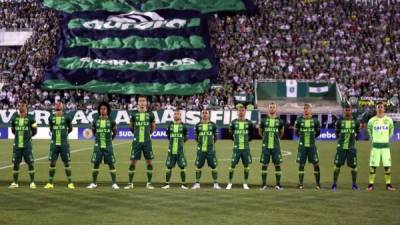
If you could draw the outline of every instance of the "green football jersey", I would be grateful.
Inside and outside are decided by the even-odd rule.
[[[215,136],[217,132],[217,128],[216,124],[210,121],[210,122],[205,123],[201,122],[197,123],[196,126],[195,130],[198,143],[198,147],[199,147],[201,151],[206,151],[215,149],[214,148],[214,143],[215,141],[214,136]]]
[[[376,116],[373,116],[368,122],[368,132],[370,136],[372,139],[373,147],[376,148],[388,148],[389,146],[390,139],[394,132],[394,126],[393,121],[390,117],[386,116],[380,118]]]
[[[136,111],[132,113],[131,120],[131,125],[133,129],[134,136],[134,140],[140,143],[149,142],[151,141],[151,137],[150,128],[152,123],[154,123],[155,119],[155,118],[152,112],[150,111],[142,112]]]
[[[168,124],[167,131],[166,130],[167,135],[169,138],[169,150],[170,150],[172,154],[177,154],[178,150],[179,149],[183,149],[184,142],[185,137],[187,134],[187,129],[185,124],[181,123],[176,123],[172,122]]]
[[[28,115],[24,117],[19,116],[21,115],[16,115],[12,118],[11,123],[11,128],[15,136],[14,141],[15,146],[18,148],[23,148],[27,145],[31,143],[32,137],[32,128],[36,128],[38,126],[37,125],[33,116],[32,115]]]
[[[58,116],[54,114],[50,116],[49,121],[49,126],[52,136],[52,141],[55,145],[59,146],[68,144],[68,140],[69,128],[72,127],[72,119],[64,114],[60,116]]]
[[[346,119],[342,117],[336,123],[336,133],[338,141],[338,147],[339,147],[345,150],[351,149],[355,149],[355,144],[357,136],[360,131],[360,124],[354,118],[348,119]]]
[[[93,130],[95,130],[95,143],[101,148],[106,148],[112,145],[113,128],[114,130],[116,126],[116,125],[115,121],[114,121],[109,118],[107,119],[98,118],[93,121]]]
[[[263,131],[263,146],[268,149],[280,149],[280,135],[282,130],[284,126],[283,121],[279,118],[278,117],[274,118],[267,117],[261,121],[260,127]]]
[[[237,149],[241,150],[248,149],[250,148],[249,143],[250,142],[252,138],[252,134],[253,126],[251,121],[247,119],[241,121],[238,119],[236,119],[231,122],[230,127],[230,132],[233,138],[234,144],[234,148]]]
[[[302,116],[296,120],[295,126],[297,130],[299,137],[299,145],[302,147],[315,147],[315,140],[318,135],[319,135],[320,131],[320,125],[318,120],[314,118],[307,118],[307,119]]]

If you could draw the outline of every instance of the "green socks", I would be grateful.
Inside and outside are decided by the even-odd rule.
[[[147,175],[148,183],[151,183],[153,170],[153,165],[147,165]]]
[[[133,181],[134,175],[136,171],[135,170],[135,165],[132,165],[132,163],[129,167],[128,175],[129,181],[129,183],[133,183]]]

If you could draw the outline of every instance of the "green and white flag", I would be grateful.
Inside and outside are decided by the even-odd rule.
[[[293,98],[297,98],[297,81],[295,80],[286,80],[286,97]]]
[[[329,92],[329,87],[327,83],[311,83],[313,84],[309,84],[309,94],[312,95],[324,95],[324,94]]]

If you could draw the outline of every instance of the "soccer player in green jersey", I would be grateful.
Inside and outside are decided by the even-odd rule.
[[[166,175],[166,184],[161,188],[166,189],[170,189],[170,181],[172,173],[172,167],[173,169],[177,163],[182,172],[180,173],[182,182],[181,187],[183,189],[188,189],[186,182],[186,171],[185,169],[187,165],[187,161],[184,154],[184,144],[188,139],[186,126],[182,123],[181,118],[181,113],[179,109],[174,110],[174,121],[168,124],[166,133],[169,140],[169,144],[166,162],[166,168],[167,166]]]
[[[394,127],[393,120],[389,117],[385,115],[385,109],[383,103],[378,103],[376,106],[376,116],[372,117],[368,122],[368,126],[367,128],[369,135],[372,139],[372,149],[370,155],[370,163],[369,184],[367,190],[372,192],[374,189],[374,183],[376,171],[376,168],[380,166],[381,159],[384,168],[385,174],[386,189],[389,191],[394,191],[395,189],[391,184],[391,166],[390,143],[390,139],[394,133]]]
[[[209,111],[205,109],[201,111],[201,121],[196,124],[195,131],[195,138],[197,142],[197,155],[195,163],[196,167],[196,181],[192,188],[193,189],[200,189],[200,180],[202,171],[201,170],[204,165],[206,160],[208,165],[212,170],[212,176],[214,184],[212,188],[220,190],[221,188],[218,183],[217,162],[215,147],[215,143],[217,140],[217,129],[216,124],[210,121]]]
[[[19,114],[14,116],[11,121],[11,132],[15,135],[13,147],[13,152],[12,163],[14,164],[13,169],[13,181],[9,188],[18,188],[19,186],[18,181],[20,165],[23,159],[28,166],[30,179],[30,188],[35,190],[36,186],[34,180],[34,173],[35,175],[34,166],[34,159],[32,151],[32,137],[36,135],[37,131],[37,125],[33,116],[28,114],[27,102],[23,99],[19,104]]]
[[[100,165],[103,160],[105,164],[108,164],[112,181],[112,189],[118,191],[119,187],[116,182],[115,156],[114,155],[112,141],[116,135],[116,125],[115,121],[110,118],[111,111],[110,106],[107,102],[101,102],[98,107],[98,111],[99,117],[94,120],[92,126],[92,130],[95,137],[95,144],[94,149],[91,160],[93,164],[92,177],[92,183],[86,188],[92,189],[97,188],[97,179],[99,172]]]
[[[263,138],[262,147],[262,153],[260,158],[260,162],[262,165],[262,169],[261,173],[262,179],[262,183],[261,190],[267,189],[267,171],[268,165],[271,159],[274,164],[275,168],[275,172],[276,182],[275,189],[279,190],[283,189],[280,183],[281,177],[281,164],[283,161],[281,151],[280,143],[280,139],[284,133],[284,126],[283,122],[277,115],[277,105],[274,103],[270,103],[268,106],[268,116],[262,120],[259,129],[259,135]]]
[[[335,191],[337,190],[337,183],[340,171],[340,167],[344,165],[347,160],[347,165],[351,168],[352,184],[352,190],[359,190],[357,183],[357,151],[355,147],[356,140],[358,135],[360,131],[360,126],[356,119],[352,115],[352,109],[350,105],[346,104],[343,109],[343,116],[336,123],[336,136],[338,140],[337,150],[334,162],[334,168],[332,190]]]
[[[246,109],[243,105],[239,104],[237,107],[238,118],[233,120],[230,125],[230,133],[234,142],[233,151],[231,162],[231,166],[229,170],[229,182],[227,185],[226,189],[231,189],[233,180],[234,170],[241,158],[244,169],[244,177],[243,188],[248,191],[249,187],[247,183],[249,175],[249,167],[252,162],[252,159],[250,151],[250,142],[252,139],[252,134],[253,126],[251,121],[245,118],[246,113]]]
[[[299,138],[299,145],[298,149],[297,160],[296,160],[299,165],[299,182],[298,189],[303,189],[304,171],[305,164],[308,157],[308,162],[313,164],[314,168],[314,172],[316,184],[315,190],[319,190],[321,188],[320,183],[320,172],[318,152],[316,146],[315,142],[315,138],[319,136],[320,132],[320,125],[318,120],[312,117],[312,107],[310,103],[306,103],[304,106],[304,114],[296,120],[295,127],[295,133]]]
[[[133,182],[134,174],[135,174],[137,161],[141,159],[142,151],[146,161],[147,167],[147,180],[146,189],[154,189],[154,186],[151,184],[153,168],[152,161],[154,157],[152,149],[151,135],[154,131],[156,129],[155,120],[153,113],[147,109],[147,96],[138,96],[138,110],[132,113],[130,124],[134,137],[132,144],[131,156],[130,158],[131,162],[129,168],[129,180],[128,184],[124,189],[130,189],[134,188]]]
[[[51,139],[49,157],[50,164],[49,173],[49,182],[45,185],[44,189],[50,189],[54,188],[53,182],[55,174],[56,168],[56,163],[59,156],[60,156],[64,164],[65,169],[65,173],[67,177],[68,181],[68,189],[75,189],[74,185],[71,178],[70,155],[69,145],[68,140],[68,135],[72,130],[72,122],[71,118],[64,114],[64,106],[62,102],[59,101],[55,103],[55,113],[49,117],[49,126],[51,134]]]

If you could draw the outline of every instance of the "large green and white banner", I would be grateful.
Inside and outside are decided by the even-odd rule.
[[[73,125],[80,127],[90,126],[90,124],[97,115],[97,111],[88,111],[78,110],[76,111],[67,112],[67,115],[71,117]],[[237,118],[237,112],[235,111],[212,110],[210,113],[210,120],[216,123],[218,127],[228,127],[231,121]],[[173,110],[159,110],[157,111],[152,111],[155,117],[155,121],[158,126],[165,126],[169,122],[173,121]],[[116,120],[117,126],[126,127],[130,120],[131,111],[122,110],[112,110],[111,117]],[[182,120],[189,126],[193,126],[200,122],[200,111],[182,111]],[[39,110],[29,112],[33,114],[38,125],[42,127],[48,125],[48,120],[51,114],[51,111]],[[13,116],[18,112],[14,109],[9,110],[0,110],[0,127],[8,127]],[[246,114],[246,118],[250,119],[254,123],[259,123],[259,115],[258,111],[248,111]]]
[[[242,11],[250,12],[254,6],[249,0],[150,0],[143,3],[139,0],[44,0],[45,6],[59,11],[61,36],[57,43],[57,53],[51,61],[45,72],[43,88],[55,90],[64,89],[80,89],[92,92],[100,92],[128,94],[161,95],[159,94],[190,95],[203,93],[217,77],[219,69],[217,60],[209,43],[209,35],[207,23],[207,13],[211,12]]]

